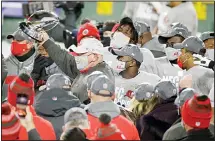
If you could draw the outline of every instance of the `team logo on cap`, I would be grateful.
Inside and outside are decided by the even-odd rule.
[[[57,101],[57,97],[52,97],[53,102],[54,101]]]
[[[103,88],[106,89],[107,89],[108,85],[105,83],[104,85],[103,83]]]
[[[198,128],[199,127],[201,123],[200,122],[196,122],[195,124]]]
[[[146,95],[147,98],[150,98],[151,97],[151,93],[147,92]]]
[[[88,29],[85,29],[82,33],[83,35],[87,35],[89,33]]]

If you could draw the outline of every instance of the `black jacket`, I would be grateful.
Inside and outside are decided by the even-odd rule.
[[[187,132],[188,136],[181,140],[183,141],[187,141],[194,140],[194,141],[199,140],[205,141],[209,140],[213,140],[215,139],[213,134],[211,133],[209,129],[196,130],[195,129],[191,130]]]
[[[64,116],[65,112],[71,108],[76,107],[80,107],[81,105],[81,103],[78,98],[73,95],[71,94],[73,93],[57,88],[53,88],[37,95],[35,99],[35,105],[34,103],[35,110],[38,116],[42,117],[52,123],[53,126],[56,134],[57,140],[59,140],[62,133],[62,128],[64,124]]]
[[[137,120],[136,124],[141,140],[162,140],[162,138],[164,134],[172,125],[179,117],[178,112],[176,105],[174,105],[174,101],[176,97],[177,96],[174,96],[156,105],[154,109],[149,113],[146,115],[141,116],[140,119]]]

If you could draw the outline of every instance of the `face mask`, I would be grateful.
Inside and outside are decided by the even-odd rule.
[[[88,65],[88,56],[74,56],[75,58],[76,63],[78,71],[79,70],[80,71],[85,69]]]
[[[28,50],[27,44],[21,44],[17,42],[12,41],[14,42],[11,43],[11,53],[15,56],[23,54],[24,52]]]
[[[117,62],[116,69],[117,72],[121,72],[125,70],[126,68],[126,62],[118,61],[119,60],[117,60],[116,64]]]
[[[169,47],[167,47],[166,49],[165,47],[165,52],[168,59],[168,60],[172,61],[177,59],[181,54],[181,51],[180,50]]]
[[[112,38],[111,36],[110,46],[114,48],[121,48],[128,44],[130,40],[131,39],[123,34],[124,33],[119,32],[115,32],[113,36]]]
[[[103,39],[102,43],[104,47],[110,46],[110,37],[103,37]]]
[[[209,59],[214,61],[214,49],[207,49],[205,54],[205,58],[206,57]]]

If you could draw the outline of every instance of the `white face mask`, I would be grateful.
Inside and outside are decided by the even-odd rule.
[[[205,58],[206,57],[209,59],[214,61],[214,49],[207,49],[205,54]]]
[[[165,47],[165,52],[168,59],[168,60],[172,61],[177,59],[181,54],[181,51],[180,50],[169,47],[167,47],[166,49]]]
[[[123,34],[124,33],[119,32],[115,32],[113,36],[112,38],[111,36],[110,46],[114,48],[121,48],[128,44],[130,40],[131,39]]]
[[[126,69],[125,64],[126,66],[126,62],[124,62],[117,60],[116,65],[117,63],[116,68],[117,69],[115,69],[118,73],[125,70]]]
[[[88,66],[88,56],[74,56],[75,58],[76,63],[77,67],[78,70],[82,70]]]

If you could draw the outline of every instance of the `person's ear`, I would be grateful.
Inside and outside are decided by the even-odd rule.
[[[87,90],[88,94],[88,97],[91,98],[92,96],[91,95],[91,91],[89,90]]]
[[[136,66],[137,65],[135,60],[132,60],[130,66]]]
[[[116,96],[114,93],[111,97],[111,98],[114,102]]]
[[[27,46],[29,50],[30,49],[33,47],[33,42],[27,42]]]

